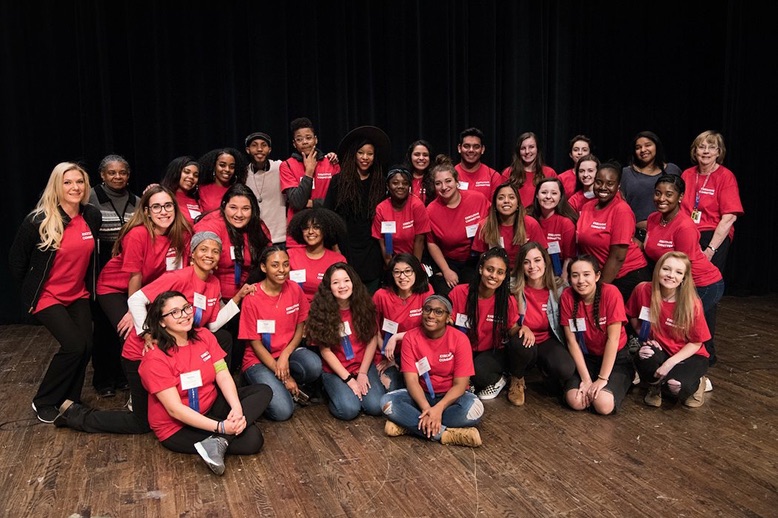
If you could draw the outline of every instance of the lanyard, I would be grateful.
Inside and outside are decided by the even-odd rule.
[[[697,191],[697,186],[699,175],[703,174],[699,171],[695,177],[695,190],[696,192],[695,197],[694,210],[697,210],[699,205],[700,199],[700,194],[702,190],[704,190],[710,177],[714,173],[712,172],[706,175],[706,178],[701,188]]]

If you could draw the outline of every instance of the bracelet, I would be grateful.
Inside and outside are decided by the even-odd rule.
[[[347,384],[350,381],[355,379],[353,375],[349,373],[347,377],[344,379],[342,379],[343,382]]]
[[[711,249],[715,253],[717,252],[717,248],[712,247],[714,246],[708,245],[707,248]]]
[[[609,380],[609,378],[604,377],[600,375],[599,375],[596,377],[600,380],[602,380],[608,382]]]
[[[217,423],[216,427],[214,431],[215,433],[219,433],[220,425],[221,425],[221,421],[217,421]]]

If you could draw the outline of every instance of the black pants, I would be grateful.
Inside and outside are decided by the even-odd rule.
[[[576,374],[576,368],[575,363],[570,354],[567,346],[559,342],[553,334],[545,341],[534,346],[538,349],[537,358],[537,362],[539,369],[544,377],[558,382],[563,383]]]
[[[457,273],[459,280],[459,284],[468,284],[471,280],[475,278],[478,259],[476,256],[466,261],[461,261],[447,260],[450,269]],[[447,284],[440,270],[432,260],[433,268],[433,275],[430,277],[429,281],[435,293],[447,297],[452,289]]]
[[[476,392],[483,390],[484,388],[497,382],[505,372],[518,378],[524,377],[527,371],[533,367],[537,361],[538,347],[524,347],[518,337],[511,337],[503,348],[490,350],[476,353],[474,359],[475,375],[470,379]]]
[[[93,386],[98,389],[120,385],[126,381],[121,363],[121,353],[124,340],[119,336],[116,328],[119,322],[128,311],[127,300],[129,296],[125,293],[113,293],[96,296],[101,311],[95,320],[95,344],[92,356],[93,373]]]
[[[695,354],[673,367],[663,379],[662,384],[666,384],[668,380],[676,380],[682,385],[678,394],[678,400],[683,401],[695,393],[698,388],[701,377],[704,376],[708,368],[708,359],[702,356]],[[669,357],[668,353],[663,350],[654,348],[655,354],[647,359],[642,359],[638,356],[635,357],[635,363],[641,380],[650,383],[656,383],[655,372]]]
[[[646,266],[630,272],[620,278],[612,280],[612,284],[618,288],[621,294],[625,304],[631,295],[633,290],[639,283],[652,280],[652,271]]]
[[[239,435],[223,435],[229,443],[227,452],[231,454],[242,455],[254,454],[260,451],[264,442],[263,434],[254,423],[264,412],[272,397],[272,391],[268,385],[260,384],[244,386],[238,389],[238,393],[247,423],[245,430]],[[186,426],[162,442],[163,446],[175,452],[192,454],[197,453],[194,444],[216,434],[213,432]],[[224,420],[228,415],[231,409],[220,390],[216,400],[205,416],[217,420]]]
[[[712,258],[711,263],[718,268],[722,275],[724,274],[728,252],[731,242],[730,238],[726,237],[720,244]],[[714,234],[714,231],[700,231],[700,245],[703,251],[707,248]]]
[[[92,346],[92,318],[88,299],[80,299],[67,306],[58,304],[47,308],[35,314],[36,318],[44,325],[59,343],[60,347],[52,359],[33,400],[37,407],[48,405],[59,406],[65,399],[80,401],[87,366],[90,358]]]

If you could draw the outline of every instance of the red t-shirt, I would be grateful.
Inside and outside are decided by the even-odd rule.
[[[367,347],[367,343],[362,342],[358,337],[355,330],[350,309],[339,309],[341,320],[345,325],[346,322],[351,333],[349,336],[352,347],[354,357],[351,359],[347,359],[342,345],[343,337],[339,345],[331,346],[331,350],[344,368],[351,374],[356,376],[361,365]],[[322,362],[323,371],[332,374],[334,372],[326,361]]]
[[[487,299],[478,298],[478,322],[476,323],[478,340],[474,350],[479,352],[493,349],[492,333],[493,329],[495,298],[493,296]],[[469,286],[461,284],[454,287],[449,295],[453,310],[452,317],[458,327],[463,327],[462,323],[466,322],[466,305]],[[518,306],[515,298],[511,296],[508,300],[506,331],[518,323],[519,317]],[[507,276],[504,282],[509,282]]]
[[[176,260],[176,251],[171,246],[169,236],[161,235],[152,237],[143,225],[139,225],[129,230],[122,239],[122,252],[109,260],[103,268],[98,278],[97,285],[97,295],[103,295],[113,293],[127,293],[129,285],[129,280],[132,273],[140,272],[142,279],[141,284],[145,285],[156,279],[165,272],[181,268],[181,263]]]
[[[198,329],[198,338],[181,347],[171,347],[166,354],[158,348],[148,351],[141,361],[139,372],[142,383],[148,392],[148,419],[150,427],[160,441],[164,441],[186,426],[182,422],[172,418],[157,397],[157,393],[172,387],[176,388],[183,404],[188,406],[188,390],[183,390],[181,375],[188,373],[199,371],[203,386],[198,387],[199,412],[206,415],[217,398],[216,374],[214,364],[225,357],[226,353],[221,349],[214,335],[205,329]]]
[[[323,158],[318,161],[314,171],[313,182],[310,200],[324,200],[326,196],[332,177],[340,172],[340,165],[333,165],[327,158]],[[298,187],[302,178],[305,176],[305,168],[303,162],[294,157],[291,157],[281,163],[279,170],[281,191],[284,192],[288,189]],[[287,247],[302,247],[291,236],[287,236]],[[294,215],[296,211],[289,205],[287,205],[287,224]]]
[[[231,243],[224,218],[220,212],[216,211],[207,215],[195,225],[195,232],[212,231],[218,235],[222,243],[222,249],[215,275],[219,281],[221,286],[222,297],[226,299],[232,298],[246,281],[251,267],[251,257],[248,233],[243,232],[243,257],[240,282],[235,284],[235,271],[234,248]]]
[[[632,239],[635,229],[635,217],[630,207],[621,198],[614,198],[604,209],[597,209],[596,204],[586,204],[581,212],[577,225],[577,244],[580,252],[590,254],[596,257],[601,267],[605,266],[612,245],[628,245],[627,254],[616,277],[619,278],[648,264],[642,252]]]
[[[390,199],[384,200],[377,205],[372,227],[372,236],[377,239],[385,239],[382,230],[382,223],[394,222],[395,230],[392,236],[394,254],[405,253],[413,254],[415,237],[419,235],[427,234],[430,230],[429,216],[424,205],[421,200],[413,196],[409,196],[403,208],[399,211],[394,209]]]
[[[223,198],[230,186],[223,186],[215,181],[214,183],[200,186],[199,188],[200,202],[199,204],[202,210],[202,213],[207,213],[219,209]]]
[[[603,283],[601,287],[601,296],[599,308],[599,322],[601,329],[597,329],[594,319],[593,305],[587,305],[583,301],[579,301],[577,313],[573,316],[574,300],[571,287],[565,288],[560,301],[560,322],[563,327],[568,327],[575,335],[576,327],[571,323],[571,319],[585,319],[584,341],[590,355],[603,356],[607,339],[607,326],[614,323],[623,323],[627,322],[623,299],[618,289],[611,284]],[[618,345],[619,351],[627,344],[627,334],[622,324]]]
[[[175,195],[176,201],[180,210],[183,215],[191,225],[194,225],[194,219],[202,214],[203,210],[199,202],[184,191],[180,189],[177,189]]]
[[[543,289],[536,289],[529,286],[524,286],[524,293],[527,305],[523,324],[527,326],[535,335],[536,343],[542,343],[549,339],[550,335],[550,326],[547,314],[548,301],[550,296],[549,290]]]
[[[192,265],[182,269],[164,273],[157,279],[142,287],[141,291],[149,301],[155,300],[157,296],[166,291],[172,290],[182,292],[189,302],[196,306],[195,314],[201,309],[201,316],[199,322],[195,322],[195,327],[204,327],[216,320],[220,309],[221,291],[219,282],[213,274],[204,281],[198,277]],[[143,354],[144,340],[138,336],[133,325],[122,350],[122,357],[132,361],[142,360]]]
[[[539,224],[545,233],[547,243],[550,244],[555,242],[559,244],[561,259],[563,261],[569,258],[574,258],[576,255],[575,230],[575,223],[570,219],[554,212],[549,218],[545,219],[541,218]]]
[[[534,182],[535,172],[531,171],[526,171],[526,178],[524,183],[518,190],[522,206],[526,207],[533,206],[536,188]],[[557,176],[555,171],[550,166],[542,166],[543,178],[555,177]],[[502,171],[503,182],[507,182],[510,180],[511,170],[511,166]]]
[[[412,180],[411,193],[420,199],[422,203],[426,203],[426,189],[423,182],[423,177],[418,177],[418,178],[414,176]]]
[[[297,326],[308,318],[309,304],[300,287],[294,282],[287,280],[278,297],[272,297],[266,294],[258,284],[256,292],[244,298],[241,305],[239,339],[246,340],[262,340],[262,333],[270,333],[270,352],[272,357],[277,359],[294,337]],[[256,364],[261,363],[251,344],[247,342],[243,359],[242,367],[243,371]],[[264,347],[268,345],[263,342]]]
[[[444,334],[440,338],[434,339],[428,338],[421,328],[415,328],[407,332],[404,339],[404,352],[401,358],[401,373],[418,373],[416,362],[424,358],[428,360],[430,367],[429,375],[435,396],[447,393],[453,385],[454,378],[472,377],[475,373],[472,352],[468,338],[461,333],[447,326]],[[420,378],[420,385],[424,391],[428,393],[427,383]]]
[[[372,297],[376,307],[377,322],[380,336],[384,336],[386,332],[383,328],[386,320],[397,324],[397,332],[392,334],[401,333],[420,326],[422,321],[422,306],[427,297],[435,293],[430,285],[426,293],[413,293],[406,299],[402,299],[390,289],[386,288],[379,289]],[[402,342],[398,342],[394,354],[400,354]]]
[[[487,218],[484,218],[479,224],[472,245],[472,250],[481,253],[485,252],[492,246],[499,246],[505,249],[509,259],[509,271],[513,271],[517,254],[522,245],[513,244],[513,226],[500,225],[499,229],[500,235],[500,243],[486,243],[483,239],[482,230]],[[545,234],[537,220],[529,215],[524,217],[525,234],[528,241],[536,241],[546,249],[548,245]]]
[[[71,221],[64,229],[59,249],[56,252],[49,274],[43,285],[41,293],[33,313],[37,313],[49,307],[57,304],[68,305],[80,299],[90,297],[85,284],[85,278],[95,246],[92,232],[81,214],[71,219]]]
[[[323,256],[317,259],[312,259],[307,256],[305,248],[291,248],[287,250],[289,258],[291,271],[290,274],[290,279],[300,284],[308,301],[311,302],[320,284],[326,270],[333,264],[337,262],[347,262],[346,258],[341,254],[326,248]],[[299,283],[299,279],[305,279]]]
[[[659,324],[652,323],[650,337],[659,342],[663,350],[672,356],[682,349],[688,343],[701,343],[700,347],[695,354],[708,358],[709,354],[702,342],[710,340],[711,336],[705,319],[701,301],[695,298],[695,305],[693,322],[685,337],[680,339],[675,336],[670,328],[673,327],[673,318],[676,302],[662,302],[659,318]],[[627,302],[626,311],[628,316],[632,318],[639,318],[643,307],[650,308],[651,302],[651,282],[644,282],[636,286]]]
[[[474,172],[468,172],[464,170],[462,164],[460,163],[455,166],[458,176],[458,185],[460,191],[472,191],[482,193],[489,202],[494,191],[503,181],[501,175],[495,170],[480,162],[479,168]]]
[[[743,215],[744,211],[740,198],[738,185],[734,174],[722,164],[715,171],[708,176],[698,175],[696,166],[683,171],[682,177],[686,185],[686,193],[681,202],[682,211],[690,216],[695,206],[695,199],[699,194],[699,204],[697,208],[702,212],[700,222],[697,226],[700,231],[715,230],[723,214]],[[732,240],[734,235],[734,225],[730,230],[728,235]]]
[[[580,214],[584,206],[592,202],[596,201],[596,199],[593,195],[591,198],[586,197],[585,191],[580,190],[574,193],[568,198],[568,202],[573,209]]]
[[[576,177],[574,169],[569,169],[557,175],[561,182],[565,192],[565,194],[568,199],[572,196],[575,191],[576,185]]]
[[[454,208],[449,208],[438,198],[427,206],[431,230],[427,238],[428,242],[438,245],[446,259],[465,262],[469,257],[471,250],[471,240],[476,234],[478,223],[487,215],[490,203],[480,192],[470,191],[460,191],[461,199],[459,205]]]
[[[723,279],[721,273],[703,253],[699,245],[700,233],[693,221],[680,211],[664,228],[660,223],[662,214],[655,212],[648,216],[647,223],[647,233],[644,244],[644,251],[647,257],[656,263],[664,253],[671,251],[684,252],[689,258],[692,265],[692,277],[696,286],[701,287],[709,286]]]

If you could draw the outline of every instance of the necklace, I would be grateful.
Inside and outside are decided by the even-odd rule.
[[[677,216],[677,211],[676,213],[669,218],[670,219],[665,219],[664,215],[660,219],[660,226],[665,227]]]
[[[263,172],[255,171],[252,163],[251,170],[249,176],[252,181],[256,195],[258,203],[262,203],[262,197],[266,174],[267,168],[265,168]],[[261,173],[262,179],[262,183],[258,188],[257,184],[256,175]]]

